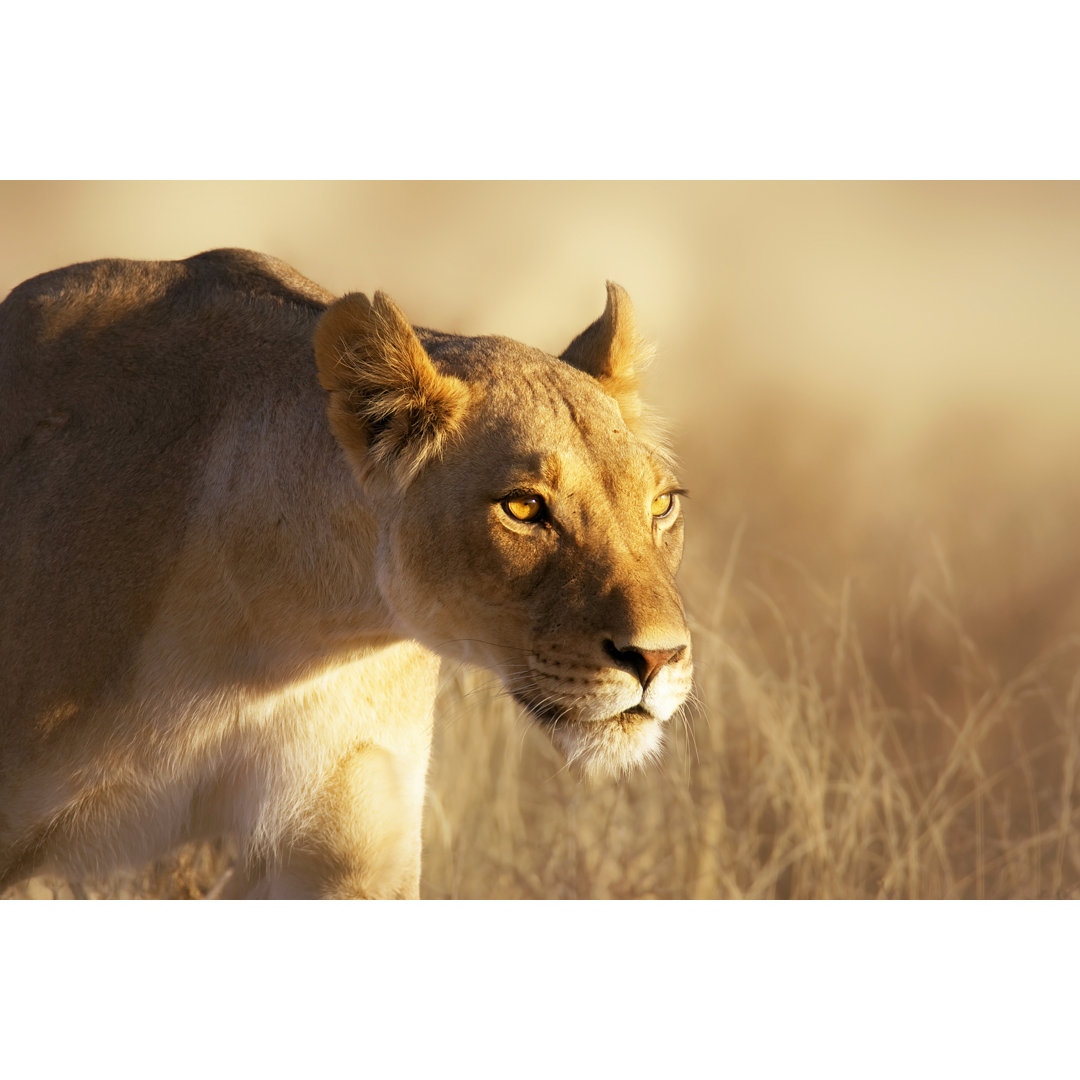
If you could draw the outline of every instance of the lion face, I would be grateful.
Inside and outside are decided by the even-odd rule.
[[[322,380],[331,392],[331,422],[374,506],[379,528],[378,586],[400,630],[443,656],[482,665],[497,673],[506,689],[586,775],[619,774],[658,752],[664,725],[687,698],[692,674],[690,639],[674,579],[683,549],[682,493],[667,452],[634,432],[640,413],[631,372],[641,355],[624,293],[611,286],[606,314],[557,358],[503,338],[464,338],[413,331],[386,298],[348,314],[331,307],[315,339]],[[390,352],[395,371],[370,374]],[[392,382],[394,401],[373,402]]]

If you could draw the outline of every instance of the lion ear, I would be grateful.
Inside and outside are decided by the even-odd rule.
[[[378,469],[388,469],[401,487],[407,486],[424,464],[441,454],[448,440],[459,432],[469,395],[464,382],[437,370],[404,315],[387,295],[377,291],[372,302],[362,293],[347,294],[328,308],[315,328],[314,347],[320,383],[330,394],[328,413],[331,428],[364,483]]]
[[[607,284],[607,301],[603,314],[572,341],[561,355],[561,359],[598,380],[606,391],[615,398],[628,425],[633,427],[644,413],[639,394],[639,374],[651,360],[653,351],[639,335],[630,298],[624,289],[610,280]]]

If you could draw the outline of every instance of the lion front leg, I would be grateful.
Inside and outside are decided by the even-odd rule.
[[[331,778],[320,800],[319,844],[324,851],[320,893],[326,898],[419,899],[422,818],[427,760],[427,746],[421,754],[407,754],[373,745],[357,748]]]
[[[428,749],[410,754],[366,744],[351,751],[313,793],[310,807],[302,815],[302,824],[283,836],[274,855],[238,867],[220,894],[223,898],[272,899],[419,899],[422,813]]]

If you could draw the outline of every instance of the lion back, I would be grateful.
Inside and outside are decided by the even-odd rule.
[[[183,544],[185,524],[201,483],[217,419],[246,396],[256,409],[259,400],[315,381],[310,331],[331,296],[280,262],[248,252],[224,250],[176,262],[97,261],[46,273],[17,287],[0,307],[0,783],[10,780],[48,734],[102,701],[123,697],[125,680],[132,678],[137,644],[154,616],[157,599]]]

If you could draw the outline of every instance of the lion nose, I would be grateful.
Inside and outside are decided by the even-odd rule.
[[[668,649],[644,649],[631,645],[620,649],[609,639],[604,642],[604,650],[615,662],[621,668],[632,671],[637,677],[645,690],[659,670],[668,664],[674,662],[685,652],[686,646],[682,645]]]

